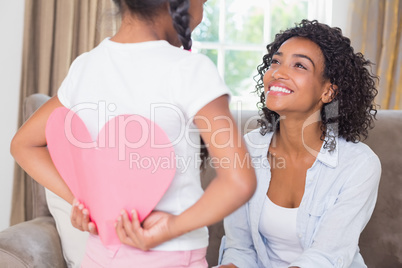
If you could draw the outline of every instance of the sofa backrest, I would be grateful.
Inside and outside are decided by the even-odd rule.
[[[364,142],[377,154],[380,159],[382,167],[382,172],[379,189],[377,203],[371,219],[362,234],[359,243],[362,255],[366,263],[369,268],[385,268],[402,267],[402,110],[379,110],[377,116],[374,129],[370,130],[368,139]]]

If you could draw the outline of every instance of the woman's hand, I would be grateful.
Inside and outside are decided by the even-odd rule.
[[[127,211],[122,211],[122,215],[118,218],[116,226],[116,231],[119,238],[122,243],[143,250],[148,250],[156,246],[177,236],[172,232],[170,227],[176,216],[168,213],[157,211],[152,212],[143,222],[142,226],[139,220],[136,211],[132,210],[132,219],[130,220],[126,212]]]
[[[72,225],[76,228],[82,231],[86,231],[94,235],[97,235],[98,233],[95,223],[91,222],[88,209],[85,208],[84,205],[79,203],[78,200],[74,199],[70,217]]]

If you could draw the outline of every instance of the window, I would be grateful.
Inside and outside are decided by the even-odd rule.
[[[305,18],[312,19],[316,18],[321,22],[330,24],[332,1],[312,0],[208,0],[204,7],[204,20],[193,32],[193,51],[205,54],[216,64],[221,75],[232,92],[231,109],[256,109],[257,97],[254,92],[256,83],[253,78],[257,73],[257,66],[262,63],[262,57],[266,51],[266,45],[272,41],[276,33],[291,26]]]

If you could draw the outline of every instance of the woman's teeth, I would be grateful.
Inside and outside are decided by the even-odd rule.
[[[272,86],[271,88],[270,86],[270,91],[277,92],[290,93],[293,91],[280,87],[276,86]]]

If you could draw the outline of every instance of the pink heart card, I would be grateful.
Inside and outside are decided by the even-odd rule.
[[[72,111],[64,107],[59,107],[53,111],[47,122],[46,129],[47,146],[53,162],[61,176],[77,199],[89,210],[91,219],[96,224],[101,241],[106,246],[116,245],[120,244],[114,225],[123,208],[127,211],[136,210],[141,222],[153,210],[168,188],[173,179],[176,169],[176,161],[173,146],[164,130],[155,123],[146,118],[139,115],[118,115],[106,123],[99,133],[96,142],[92,139],[84,123],[79,116]]]

